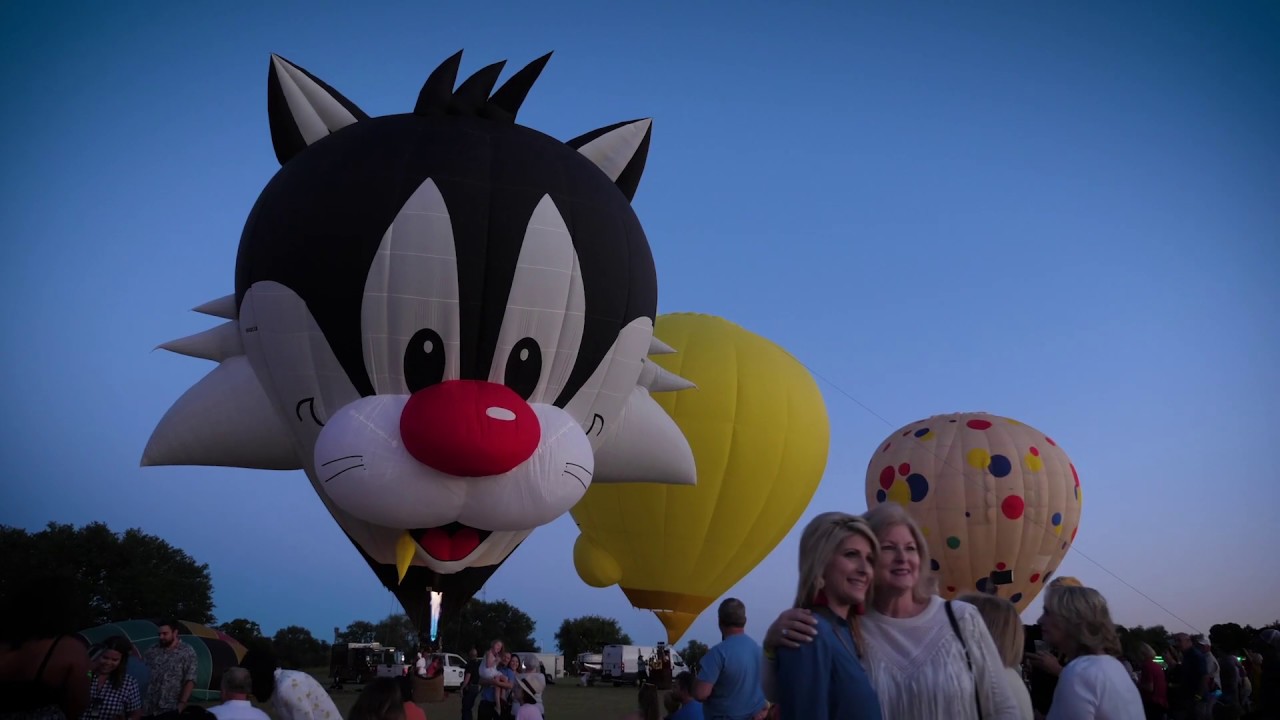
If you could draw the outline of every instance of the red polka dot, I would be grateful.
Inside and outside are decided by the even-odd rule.
[[[954,592],[956,591],[956,587],[954,586],[947,586],[947,591],[950,592]]]
[[[891,445],[891,441],[890,443],[886,443],[886,444],[883,449],[882,452],[886,452],[890,449]]]
[[[1004,515],[1011,520],[1019,519],[1023,514],[1025,508],[1025,504],[1023,498],[1017,495],[1009,495],[1001,502],[1001,508]]]
[[[907,463],[903,463],[898,466],[898,474],[904,476],[910,475],[911,470],[911,466]]]
[[[1077,471],[1073,464],[1069,464],[1073,477],[1075,486],[1079,487],[1080,483]]]
[[[907,437],[910,433],[910,430],[906,430],[908,431],[904,431],[902,434],[903,437]]]
[[[1075,538],[1078,531],[1078,527],[1074,529],[1073,529],[1070,541],[1073,542]]]
[[[1045,439],[1050,445],[1056,446],[1056,442],[1051,438],[1046,436]]]
[[[1002,571],[1006,569],[1006,564],[1002,562],[1000,562],[996,564],[996,569]]]
[[[977,419],[972,419],[966,422],[966,427],[977,430],[985,430],[993,426],[989,421]]]
[[[894,468],[891,466],[887,466],[880,472],[879,481],[883,489],[888,490],[893,484],[895,477]]]
[[[1033,446],[1031,446],[1029,451],[1032,456],[1034,456],[1038,457],[1040,454],[1040,452],[1037,447]]]
[[[1038,581],[1040,577],[1040,573],[1034,573],[1029,577],[1029,582],[1034,583]]]

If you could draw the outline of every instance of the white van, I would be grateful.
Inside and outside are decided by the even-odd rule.
[[[563,656],[550,653],[516,652],[526,670],[532,672],[542,671],[548,683],[554,684],[555,679],[563,677],[565,673]]]
[[[618,684],[635,682],[640,673],[642,661],[648,663],[659,650],[655,646],[609,645],[602,650],[602,679]],[[673,648],[670,652],[672,664],[672,677],[687,669],[683,660]]]

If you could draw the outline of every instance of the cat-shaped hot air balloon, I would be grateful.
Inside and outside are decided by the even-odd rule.
[[[648,241],[630,204],[645,164],[652,128],[648,118],[602,128],[565,143],[515,123],[516,112],[550,56],[544,56],[513,75],[493,94],[503,63],[486,66],[455,88],[460,52],[431,73],[412,113],[371,118],[316,76],[275,55],[268,73],[268,111],[273,144],[282,167],[262,191],[245,224],[237,257],[235,293],[195,309],[230,322],[161,347],[221,363],[171,407],[147,444],[143,465],[185,464],[304,470],[328,508],[386,585],[419,610],[427,587],[445,591],[455,608],[470,596],[531,531],[570,510],[594,480],[694,483],[694,463],[687,441],[648,393],[691,386],[645,358],[670,349],[652,336],[658,283]]]

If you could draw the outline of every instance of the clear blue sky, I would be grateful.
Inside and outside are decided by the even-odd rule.
[[[1277,619],[1280,476],[1273,457],[1280,360],[1280,5],[1243,1],[1224,3],[1070,3],[1056,10],[1025,3],[808,3],[782,10],[770,2],[609,4],[596,3],[424,4],[359,9],[349,3],[246,5],[8,3],[0,8],[0,179],[5,481],[0,486],[0,522],[36,530],[50,520],[144,528],[210,564],[219,619],[252,617],[268,631],[298,623],[327,638],[332,628],[396,609],[299,473],[137,466],[146,437],[173,400],[213,366],[150,348],[213,324],[187,309],[231,291],[238,234],[257,193],[276,170],[265,111],[267,55],[274,51],[309,69],[374,115],[409,111],[429,70],[461,47],[464,73],[504,57],[517,67],[551,49],[557,52],[521,112],[522,123],[563,139],[618,120],[655,117],[652,151],[635,204],[658,261],[661,310],[718,313],[778,342],[823,375],[834,441],[826,478],[800,524],[822,509],[862,510],[865,463],[881,438],[898,426],[935,413],[982,409],[1018,418],[1052,434],[1079,466],[1087,500],[1076,548],[1060,569],[1102,589],[1121,623],[1184,625],[1098,567],[1087,556],[1203,631],[1221,620],[1258,624]],[[568,516],[534,533],[487,585],[487,599],[506,598],[533,615],[545,646],[563,618],[593,612],[616,616],[637,641],[656,641],[661,627],[649,613],[631,609],[618,589],[588,589],[572,569],[573,521]],[[797,531],[731,592],[748,602],[756,635],[793,594]],[[705,614],[686,637],[716,641],[713,612]]]

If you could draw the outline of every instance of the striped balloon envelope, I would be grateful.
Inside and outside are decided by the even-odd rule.
[[[868,466],[865,489],[869,508],[885,502],[899,502],[920,526],[932,555],[932,571],[938,582],[938,593],[949,599],[972,590],[1001,596],[1012,601],[1021,612],[1053,576],[1075,537],[1081,519],[1082,499],[1079,476],[1067,453],[1049,436],[1019,421],[985,413],[959,413],[932,417],[905,425],[880,443]]]
[[[221,698],[220,687],[223,671],[240,663],[246,652],[245,646],[224,633],[204,625],[180,620],[179,640],[194,649],[197,659],[197,674],[191,700],[201,702],[217,701]],[[138,682],[140,690],[145,690],[150,675],[142,659],[142,653],[159,642],[159,628],[154,620],[128,620],[98,626],[78,632],[90,646],[90,657],[96,657],[105,641],[112,636],[123,636],[133,644],[133,651],[127,663],[126,671]]]

